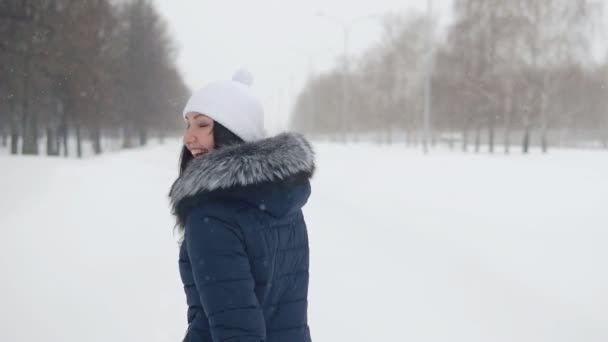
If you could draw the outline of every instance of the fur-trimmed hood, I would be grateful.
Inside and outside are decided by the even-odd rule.
[[[314,153],[311,145],[302,135],[295,133],[284,133],[279,135],[261,140],[226,147],[212,151],[200,157],[193,159],[180,177],[172,185],[169,195],[174,214],[178,216],[178,220],[182,221],[179,208],[182,203],[200,195],[220,190],[227,190],[270,182],[279,182],[297,176],[312,177],[315,168]]]

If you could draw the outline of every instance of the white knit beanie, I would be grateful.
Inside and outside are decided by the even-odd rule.
[[[253,77],[250,72],[244,69],[240,69],[233,75],[232,80],[221,80],[212,82],[193,93],[186,105],[183,111],[183,116],[185,120],[187,113],[194,112],[203,114],[218,122],[245,141],[253,141],[261,139],[265,137],[264,125],[264,111],[262,103],[252,91]]]

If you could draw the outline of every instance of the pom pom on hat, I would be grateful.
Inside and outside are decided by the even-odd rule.
[[[253,76],[248,70],[244,69],[240,69],[235,72],[231,80],[241,83],[250,87],[253,85]]]
[[[245,141],[253,141],[261,139],[265,137],[264,125],[264,110],[261,102],[251,89],[253,82],[253,76],[247,69],[239,69],[234,74],[231,80],[221,80],[212,82],[193,93],[186,105],[183,112],[184,119],[186,119],[186,115],[191,112],[201,113],[220,123]]]

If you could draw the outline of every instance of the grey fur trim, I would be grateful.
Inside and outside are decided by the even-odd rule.
[[[268,181],[276,181],[301,173],[308,173],[310,177],[314,171],[314,153],[310,143],[301,135],[296,133],[284,133],[271,138],[225,147],[221,149],[212,151],[198,158],[192,160],[180,178],[175,181],[169,195],[174,209],[181,200],[199,193],[239,186],[245,186]]]

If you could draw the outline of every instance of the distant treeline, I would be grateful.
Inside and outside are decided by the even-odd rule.
[[[0,2],[0,145],[8,147],[12,154],[82,155],[83,143],[91,143],[94,153],[102,153],[103,138],[121,139],[120,145],[125,148],[143,145],[152,137],[162,138],[178,128],[179,116],[175,115],[190,93],[175,65],[174,50],[165,24],[152,4],[145,0],[120,1],[98,0],[71,1],[65,0],[40,0],[10,1]],[[76,140],[74,150],[70,151],[68,140]]]
[[[364,56],[352,61],[344,60],[332,71],[311,78],[297,100],[291,122],[293,128],[315,136],[340,140],[372,139],[389,143],[398,140],[410,144],[419,144],[423,137],[425,100],[430,104],[430,127],[432,143],[442,142],[464,150],[486,148],[494,152],[498,143],[506,154],[515,143],[526,153],[533,144],[546,151],[550,145],[608,147],[608,58],[598,58],[597,47],[606,48],[602,0],[453,0],[454,19],[444,36],[435,34],[438,20],[426,15],[386,16],[383,20],[384,33],[382,43],[368,50]],[[430,73],[430,91],[425,91],[428,69]]]

